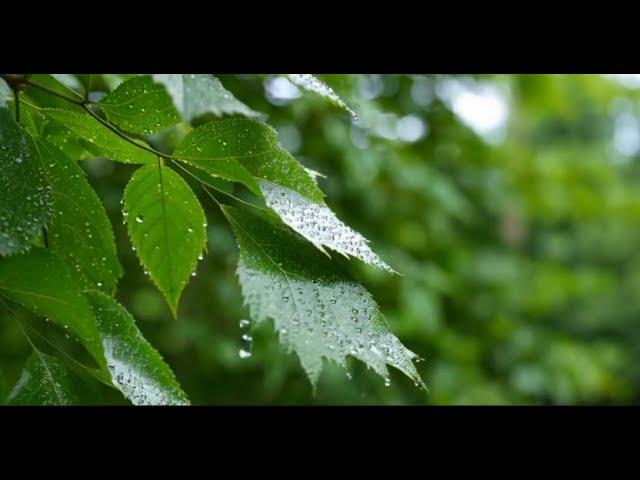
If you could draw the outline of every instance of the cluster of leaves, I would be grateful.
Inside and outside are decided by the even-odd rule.
[[[160,354],[145,340],[128,311],[114,298],[123,271],[118,258],[112,228],[101,201],[86,178],[77,160],[102,158],[138,166],[126,186],[121,204],[131,244],[150,279],[163,295],[175,318],[182,292],[206,252],[207,226],[205,210],[188,182],[195,180],[212,206],[219,207],[233,229],[240,251],[237,273],[244,298],[256,323],[272,320],[285,349],[296,352],[313,385],[318,381],[324,357],[344,366],[347,356],[359,359],[386,378],[389,364],[423,385],[413,363],[418,358],[391,333],[373,297],[328,255],[330,250],[391,272],[394,271],[371,250],[365,238],[338,219],[325,203],[314,174],[280,146],[275,130],[264,122],[264,116],[242,103],[212,75],[3,75],[0,86],[0,299],[34,348],[20,378],[8,397],[10,403],[65,404],[97,402],[91,382],[99,381],[116,388],[133,404],[189,404],[188,398]],[[48,351],[53,344],[20,319],[9,302],[17,303],[61,327],[68,335],[84,347],[86,361],[60,350]],[[292,82],[351,112],[329,86],[309,75],[288,75]],[[226,193],[220,182],[234,182],[247,188],[251,200],[234,197],[235,206],[223,205],[211,191]],[[161,135],[175,135],[180,138],[172,152],[160,151],[154,141]]]

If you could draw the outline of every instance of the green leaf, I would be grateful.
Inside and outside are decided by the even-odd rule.
[[[313,75],[309,74],[287,74],[286,77],[294,84],[306,90],[317,94],[325,98],[335,105],[345,110],[355,117],[356,115],[354,111],[337,95],[333,89]]]
[[[73,333],[101,365],[104,364],[101,344],[96,323],[89,305],[81,292],[80,286],[59,257],[46,249],[34,247],[27,253],[0,259],[0,294],[49,319]]]
[[[103,155],[112,160],[125,163],[140,164],[155,163],[157,157],[152,153],[132,144],[107,128],[90,115],[56,109],[41,109],[37,110],[50,119],[63,126],[75,135],[85,140],[87,148],[91,150],[96,156]],[[135,141],[142,146],[146,146],[142,141]]]
[[[56,358],[35,350],[28,359],[17,383],[9,395],[6,403],[14,405],[82,405],[95,404],[99,402],[99,398],[91,387],[72,371],[61,361]]]
[[[302,235],[324,252],[324,245],[344,255],[356,257],[367,263],[384,269],[390,272],[395,272],[373,252],[364,237],[340,221],[324,203],[322,191],[318,188],[313,174],[278,145],[276,130],[260,122],[242,118],[229,118],[206,124],[190,132],[174,152],[173,156],[210,173],[234,181],[240,181],[255,192],[255,187],[237,176],[221,174],[220,165],[224,165],[227,172],[237,165],[242,165],[259,183],[259,192],[266,202],[289,226]]]
[[[311,242],[320,250],[325,253],[324,246],[331,248],[347,258],[350,256],[358,258],[365,262],[393,273],[397,273],[374,253],[368,245],[369,241],[359,233],[340,221],[337,217],[326,205],[313,202],[296,192],[271,182],[260,180],[260,186],[267,205],[279,215],[283,222]]]
[[[127,186],[124,195],[124,209],[127,220],[129,235],[143,266],[165,297],[175,317],[181,294],[197,264],[199,257],[205,248],[206,238],[206,218],[197,198],[188,185],[179,175],[166,166],[145,166],[136,171]]]
[[[44,173],[20,128],[6,108],[0,108],[0,255],[4,256],[26,251],[31,245],[30,241],[41,232],[49,217],[51,205],[51,193],[46,183]]]
[[[188,405],[189,401],[182,390],[169,366],[165,363],[160,354],[151,346],[138,329],[132,316],[117,301],[98,291],[85,292],[95,314],[102,339],[107,366],[110,371],[113,383],[134,405]]]
[[[185,121],[190,122],[206,114],[212,114],[216,116],[240,114],[249,117],[258,117],[262,115],[252,110],[233,96],[229,91],[224,88],[219,79],[209,74],[154,74],[152,77],[155,82],[164,86]]]
[[[82,107],[36,87],[27,84],[24,93],[30,101],[40,107],[70,110],[82,113]],[[62,82],[54,76],[47,74],[34,74],[29,79],[30,82],[43,87],[65,97],[78,101],[82,101],[82,96]]]
[[[174,125],[180,121],[180,117],[170,97],[163,86],[157,84],[150,78],[146,76],[141,76],[130,79],[118,86],[115,90],[100,101],[100,106],[109,120],[124,130],[142,135],[150,135]]]
[[[413,363],[417,356],[403,346],[390,331],[376,303],[366,289],[337,269],[333,263],[298,236],[282,226],[273,224],[241,209],[225,207],[224,211],[237,237],[240,253],[237,271],[245,300],[250,309],[251,316],[258,324],[272,318],[281,341],[288,350],[295,350],[312,384],[316,384],[321,371],[323,357],[344,366],[347,355],[357,358],[388,379],[387,363],[407,374],[417,385],[424,385]]]
[[[297,191],[317,202],[322,201],[323,195],[305,169],[290,155],[277,144],[277,134],[274,129],[260,122],[239,117],[232,117],[208,123],[190,132],[175,150],[173,156],[210,173],[232,181],[241,182],[256,194],[261,195],[260,189],[254,176],[275,182]]]
[[[78,164],[67,157],[57,148],[41,138],[28,136],[32,149],[40,160],[53,193],[53,213],[47,229],[49,248],[68,264],[71,273],[76,272],[79,280],[88,288],[97,288],[112,294],[123,271],[118,260],[112,228],[102,203],[87,180],[84,172]]]

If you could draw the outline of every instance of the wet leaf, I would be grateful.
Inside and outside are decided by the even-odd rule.
[[[0,107],[0,255],[5,256],[28,250],[34,237],[39,236],[49,217],[52,200],[41,165],[28,143],[22,130],[7,109]]]
[[[126,215],[129,235],[139,259],[153,281],[164,295],[175,317],[181,293],[195,269],[206,242],[205,217],[197,198],[186,182],[176,173],[166,166],[145,166],[136,171],[127,186],[124,195],[124,211]]]
[[[156,83],[148,76],[140,76],[128,80],[118,86],[115,90],[100,101],[100,106],[109,120],[124,130],[141,135],[150,135],[180,122],[180,117],[170,97],[163,86]]]
[[[189,401],[182,390],[170,368],[155,349],[151,346],[138,329],[133,318],[121,304],[99,291],[88,291],[86,295],[93,309],[101,336],[108,370],[110,371],[113,384],[135,405],[188,405]]]
[[[390,331],[377,305],[365,288],[342,272],[329,260],[297,235],[285,228],[262,219],[241,209],[225,207],[224,211],[234,230],[240,249],[240,257],[237,271],[244,297],[253,318],[258,324],[272,318],[281,342],[286,348],[297,353],[310,380],[315,385],[322,369],[322,359],[326,358],[344,366],[347,355],[360,359],[382,376],[388,378],[387,364],[398,368],[419,385],[424,385],[413,364],[416,355],[404,347]]]

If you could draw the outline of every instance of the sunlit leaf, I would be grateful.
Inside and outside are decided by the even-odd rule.
[[[272,319],[281,341],[287,349],[296,351],[312,383],[316,384],[322,368],[322,358],[333,360],[344,367],[347,355],[360,359],[382,376],[388,378],[387,363],[401,370],[417,384],[423,384],[413,363],[416,355],[404,347],[390,331],[376,303],[364,287],[344,274],[329,260],[297,235],[278,225],[273,224],[243,210],[225,206],[224,211],[234,230],[241,251],[237,271],[244,297],[253,318],[258,323]]]
[[[309,74],[287,74],[286,77],[294,84],[306,90],[319,95],[327,99],[335,105],[345,110],[355,117],[355,112],[337,95],[333,89],[313,75]]]
[[[209,74],[153,74],[153,80],[164,87],[173,100],[175,106],[181,114],[184,120],[189,122],[206,114],[212,114],[216,116],[240,114],[249,117],[262,116],[248,107],[237,99],[227,90],[223,86],[217,78]]]
[[[138,329],[133,318],[121,304],[99,291],[89,291],[86,295],[93,308],[103,344],[107,367],[110,371],[113,384],[135,405],[187,405],[189,402],[170,368],[155,349],[147,342]]]

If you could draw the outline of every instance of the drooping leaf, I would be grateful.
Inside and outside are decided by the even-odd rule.
[[[181,114],[183,119],[188,122],[209,113],[217,116],[238,114],[250,117],[258,117],[262,115],[252,110],[233,96],[229,91],[224,88],[218,78],[209,74],[153,74],[153,80],[164,87],[173,100],[175,106]]]
[[[345,110],[355,117],[355,112],[337,95],[333,89],[313,75],[309,74],[287,74],[286,77],[294,84],[306,90],[317,94],[327,99],[335,105]]]
[[[259,194],[265,198],[267,205],[280,215],[284,222],[323,251],[323,245],[333,249],[342,254],[357,257],[365,262],[392,272],[394,271],[372,251],[364,237],[341,222],[323,201],[323,195],[316,183],[314,176],[293,157],[278,145],[276,130],[260,122],[242,118],[230,118],[206,124],[190,132],[174,152],[174,156],[208,172],[231,180],[240,181],[254,191],[254,186],[240,179],[220,174],[220,164],[242,165],[255,177],[260,186]]]
[[[63,126],[73,134],[85,140],[87,149],[97,156],[102,155],[112,160],[125,163],[140,164],[156,163],[156,155],[132,144],[107,128],[90,115],[58,109],[42,109],[38,110],[48,118]],[[138,144],[145,146],[143,142],[136,140]]]
[[[263,178],[298,191],[316,201],[321,201],[323,197],[322,193],[308,174],[295,158],[279,147],[275,130],[266,124],[239,117],[234,117],[208,123],[189,133],[174,152],[173,156],[208,172],[226,179],[243,183],[256,194],[261,194],[257,181],[254,177]]]
[[[145,166],[136,171],[127,186],[124,195],[124,211],[127,219],[129,235],[143,266],[165,297],[175,317],[180,296],[197,264],[198,258],[204,250],[206,241],[206,219],[197,198],[186,182],[177,174],[166,166]]]
[[[77,274],[77,278],[88,288],[97,288],[109,293],[114,293],[117,282],[123,272],[118,260],[112,228],[102,203],[88,182],[82,169],[76,162],[70,159],[54,146],[41,138],[27,136],[32,148],[42,165],[53,194],[53,213],[47,228],[49,248],[67,263],[71,272]]]
[[[240,257],[237,271],[245,300],[255,321],[260,323],[272,318],[281,341],[287,349],[296,351],[312,383],[316,383],[322,368],[322,357],[344,366],[347,355],[358,358],[384,377],[388,377],[387,364],[398,368],[418,384],[423,383],[413,363],[416,355],[404,347],[390,331],[377,305],[365,288],[338,270],[332,262],[291,231],[237,208],[225,207],[224,211],[236,235],[240,250]]]
[[[294,191],[261,179],[260,186],[267,205],[279,215],[283,222],[311,242],[319,249],[324,252],[324,245],[338,252],[346,257],[350,256],[358,258],[367,263],[391,272],[396,273],[393,269],[379,258],[371,249],[366,238],[340,221],[337,217],[326,205],[313,202]]]
[[[122,305],[115,300],[98,291],[85,292],[95,314],[102,339],[107,366],[111,374],[113,384],[135,405],[189,405],[188,399],[182,390],[169,366],[165,363],[160,354],[151,346],[138,329],[133,318]]]
[[[100,364],[104,363],[101,344],[96,323],[89,305],[82,293],[80,285],[71,274],[62,260],[55,254],[44,248],[33,247],[28,253],[15,255],[0,260],[0,294],[51,320],[74,334]]]
[[[82,113],[82,107],[41,89],[28,84],[25,89],[24,93],[30,101],[40,107],[52,108],[57,109],[70,110]],[[78,101],[82,100],[82,96],[52,75],[46,74],[34,74],[29,79],[30,83],[43,87],[60,95]]]
[[[0,108],[0,255],[5,256],[25,251],[31,246],[30,242],[35,236],[40,234],[49,217],[51,205],[51,193],[46,183],[43,169],[31,149],[21,129],[6,108]]]
[[[127,80],[100,101],[100,105],[108,119],[124,130],[142,135],[150,135],[180,122],[180,117],[171,99],[164,87],[154,82],[150,77],[141,76]]]
[[[28,359],[17,383],[9,395],[7,403],[13,405],[84,405],[95,404],[99,402],[99,398],[93,389],[60,360],[56,358],[35,350]]]

